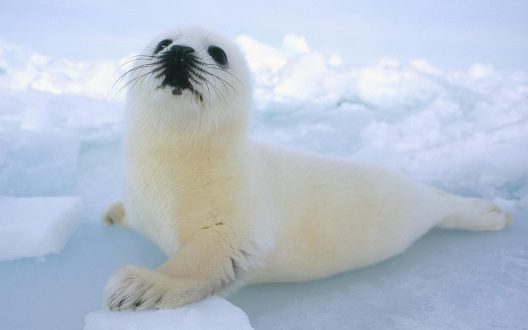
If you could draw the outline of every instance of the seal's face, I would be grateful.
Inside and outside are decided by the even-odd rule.
[[[247,111],[251,93],[251,87],[248,71],[243,56],[236,45],[221,37],[197,28],[188,28],[156,38],[143,52],[132,59],[133,66],[124,76],[128,77],[128,97],[132,104],[141,104],[145,108],[156,109],[170,113],[172,117],[178,116],[180,123],[185,115],[187,120],[195,119],[200,111],[200,121],[204,121],[204,116],[208,116],[217,124],[232,112],[240,112],[242,108]],[[214,112],[221,112],[222,118]]]
[[[196,50],[189,46],[177,44],[172,39],[164,39],[158,43],[153,54],[159,54],[159,72],[154,77],[162,79],[159,88],[172,87],[172,95],[182,95],[182,90],[188,90],[192,93],[201,101],[203,101],[203,96],[199,86],[204,86],[209,87],[209,80],[213,80],[217,79],[222,83],[230,84],[222,78],[218,77],[214,72],[228,70],[228,59],[224,50],[218,46],[210,45],[207,49],[207,53],[214,60],[213,64],[202,61]],[[235,91],[236,91],[232,85],[227,85]]]

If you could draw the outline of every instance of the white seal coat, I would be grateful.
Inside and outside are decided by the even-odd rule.
[[[214,34],[190,27],[155,40],[133,72],[128,97],[128,121],[126,135],[126,196],[123,204],[119,202],[110,207],[105,218],[106,223],[117,222],[134,228],[155,242],[170,258],[157,271],[129,265],[117,271],[107,284],[105,296],[107,306],[114,310],[177,307],[244,283],[310,280],[372,264],[400,253],[434,226],[473,230],[499,230],[508,223],[509,217],[493,204],[483,200],[459,197],[415,183],[386,169],[345,160],[303,153],[254,141],[248,136],[247,119],[251,103],[252,88],[246,64],[236,45]],[[163,68],[160,58],[168,59],[172,50],[178,61],[189,62],[186,73],[176,66],[177,76]],[[151,55],[153,48],[160,51]],[[154,76],[161,70],[164,75]]]

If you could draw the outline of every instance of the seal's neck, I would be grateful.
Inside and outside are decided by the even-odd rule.
[[[204,152],[209,154],[218,153],[227,153],[231,150],[238,148],[247,141],[247,119],[237,117],[215,122],[205,120],[201,118],[189,120],[187,124],[182,123],[173,118],[164,118],[153,113],[149,113],[132,110],[127,119],[127,132],[126,136],[128,151],[132,149],[145,151],[152,150],[159,152],[166,152],[174,155],[178,154],[186,157],[198,153]]]

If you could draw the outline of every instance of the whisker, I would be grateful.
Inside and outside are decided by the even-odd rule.
[[[153,66],[159,64],[159,62],[155,62],[157,63],[151,63],[147,64],[139,65],[130,69],[126,72],[121,75],[114,83],[113,86],[114,86],[120,82],[122,80],[129,74],[140,69]]]
[[[234,87],[234,86],[224,79],[206,70],[203,70],[202,68],[202,72],[207,74],[213,77],[214,78],[218,79],[224,86],[227,90],[227,85],[238,95],[239,95],[237,90]]]
[[[228,74],[235,79],[241,84],[243,85],[242,81],[235,75],[231,72],[230,71],[215,64],[212,64],[198,61],[197,64],[198,64],[205,67],[217,70],[224,72]]]
[[[139,79],[143,79],[147,76],[162,69],[162,67],[158,67],[148,72],[138,76],[125,83],[117,92],[116,94],[120,94],[125,88],[131,85],[133,85],[130,87],[134,87],[137,83]]]
[[[191,69],[195,69],[193,68],[195,67],[191,68],[190,72],[201,79],[203,83],[204,82],[206,84],[210,83],[210,82],[207,78],[203,76],[198,74],[194,71]],[[219,98],[221,97],[221,93],[218,89],[218,87],[213,84],[210,84],[210,85],[213,89]],[[210,96],[209,99],[210,101]],[[205,73],[207,73],[206,71]]]
[[[127,76],[129,74],[140,69],[149,67],[157,65],[162,63],[162,61],[158,61],[156,62],[138,65],[130,69],[119,77],[114,84],[114,86]]]
[[[243,85],[242,81],[231,72],[228,70],[219,66],[220,65],[204,62],[199,60],[199,58],[200,57],[203,58],[204,54],[203,52],[199,52],[199,57],[198,56],[192,56],[191,60],[193,60],[195,64],[203,66],[217,70],[222,71],[230,75],[235,79],[241,84]]]
[[[150,59],[155,58],[155,56],[149,55],[135,55],[125,59],[125,62],[118,66],[118,69],[122,68],[122,67],[131,62],[138,61],[145,61]]]

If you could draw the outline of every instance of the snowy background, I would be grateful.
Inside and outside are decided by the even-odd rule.
[[[102,288],[112,270],[130,263],[156,268],[166,259],[154,245],[134,232],[100,226],[100,215],[109,202],[119,198],[124,94],[113,84],[121,71],[119,66],[159,32],[184,24],[200,25],[233,37],[244,51],[256,82],[253,135],[280,144],[382,164],[403,172],[416,179],[458,194],[490,198],[513,213],[513,225],[499,234],[433,230],[402,255],[375,266],[311,283],[258,285],[242,289],[228,299],[246,313],[255,329],[441,329],[520,329],[528,327],[528,110],[528,1],[404,1],[376,1],[310,2],[270,1],[249,5],[245,1],[184,3],[172,1],[128,1],[125,6],[116,1],[51,1],[0,2],[0,197],[0,271],[0,329],[82,329],[85,315],[101,308]],[[34,257],[59,249],[38,243],[37,234],[46,234],[45,226],[68,226],[79,218],[79,227],[59,254],[19,259],[14,245],[19,238],[34,245]],[[58,199],[66,214],[79,214],[70,220],[57,216],[47,225],[51,210],[35,208],[43,199],[17,199],[24,207],[13,208],[13,197],[78,196],[83,207],[75,212]],[[41,238],[64,243],[67,237]],[[42,228],[29,224],[42,217]]]

